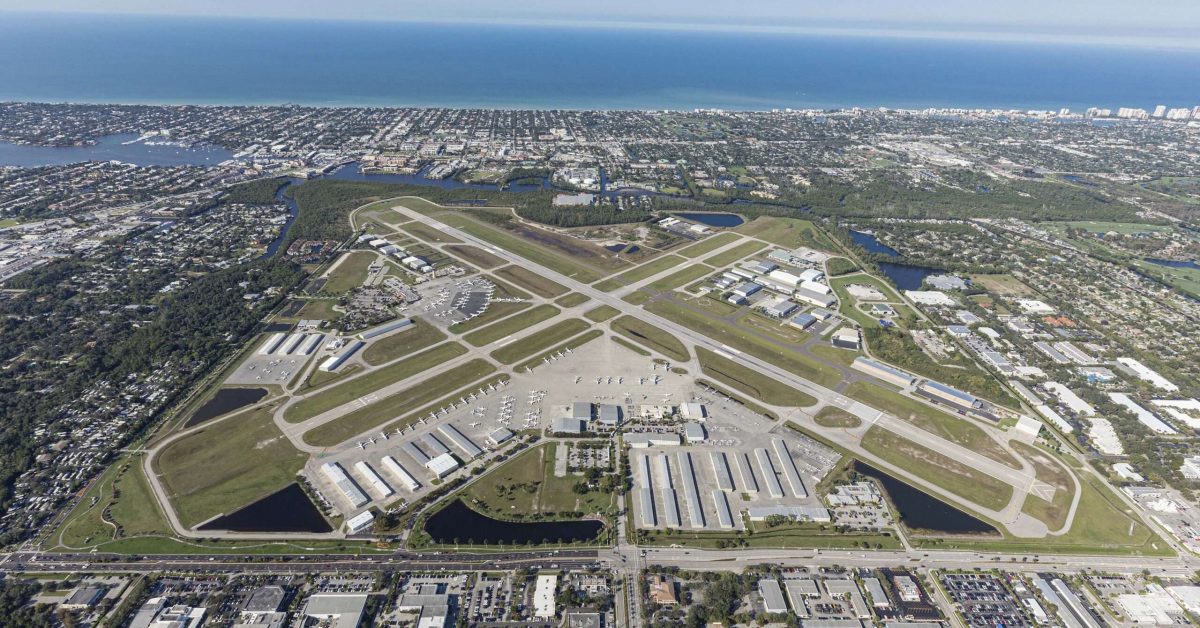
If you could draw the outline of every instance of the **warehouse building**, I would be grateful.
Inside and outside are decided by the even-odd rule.
[[[915,382],[915,377],[905,372],[895,368],[867,358],[861,357],[857,357],[851,365],[855,369],[891,384],[903,388],[910,386]]]
[[[983,402],[977,398],[967,393],[933,380],[925,380],[918,386],[917,391],[931,400],[938,401],[966,409],[977,409],[982,407]]]
[[[303,355],[310,355],[316,351],[319,347],[324,338],[324,334],[316,333],[318,334],[309,334],[306,339],[301,351]]]
[[[755,448],[754,451],[764,483],[765,483],[768,494],[773,498],[780,499],[784,497],[783,489],[776,474],[776,471],[767,451],[765,448]]]
[[[742,480],[741,485],[744,492],[755,494],[759,493],[759,487],[748,452],[743,452],[739,454],[735,454],[735,458],[738,464],[739,473]]]
[[[1118,368],[1127,371],[1141,379],[1150,383],[1158,389],[1169,392],[1175,392],[1179,390],[1179,387],[1168,380],[1136,359],[1127,357],[1117,358]]]
[[[843,327],[835,332],[831,339],[832,345],[842,348],[856,350],[861,349],[861,335],[858,329],[847,327]]]
[[[792,318],[789,322],[789,324],[802,330],[806,330],[817,322],[817,318],[809,313],[800,313]]]
[[[725,453],[720,451],[711,451],[710,458],[719,491],[734,492],[735,488],[732,475],[729,467],[727,458]]]
[[[552,433],[559,434],[579,435],[585,433],[586,426],[584,421],[570,417],[560,417],[553,420],[551,429]]]
[[[703,443],[707,438],[707,433],[703,425],[697,422],[689,422],[683,425],[685,441],[690,444]]]
[[[800,498],[806,498],[809,494],[804,486],[793,458],[791,456],[783,439],[779,438],[772,438],[772,445],[776,454],[780,459],[783,473],[789,484],[794,496]]]
[[[455,426],[448,424],[443,424],[437,429],[445,436],[470,459],[476,458],[484,453],[482,449],[458,430]]]
[[[752,282],[746,282],[733,289],[732,293],[736,296],[745,299],[759,292],[763,289],[762,285]]]
[[[716,509],[719,527],[731,530],[734,526],[734,522],[726,493],[720,490],[713,490],[712,493]]]
[[[670,470],[670,464],[668,455],[659,455],[658,460],[658,475],[664,512],[666,527],[680,528],[682,524],[676,495]]]
[[[780,319],[788,317],[797,310],[799,309],[799,305],[791,301],[785,300],[771,306],[766,309],[766,313],[771,317]]]
[[[641,471],[638,488],[638,493],[641,510],[642,522],[644,526],[653,527],[657,527],[657,518],[655,512],[652,491],[652,480],[649,460],[649,456],[642,456],[639,458]]]
[[[597,409],[597,421],[602,425],[608,428],[616,428],[622,421],[622,410],[620,406],[613,404],[598,404]]]
[[[834,295],[811,290],[802,286],[793,293],[793,297],[800,300],[818,307],[825,308],[833,307],[838,302]]]
[[[406,442],[401,446],[401,450],[408,455],[421,466],[426,466],[431,459],[413,442]]]
[[[296,351],[304,340],[305,335],[302,333],[294,333],[289,335],[276,352],[277,355],[289,355]]]
[[[330,482],[332,482],[343,494],[355,508],[361,507],[367,504],[369,500],[363,492],[346,473],[339,463],[333,462],[329,462],[321,467],[322,472]]]
[[[382,460],[382,464],[385,470],[401,481],[401,482],[409,492],[415,492],[421,488],[422,484],[398,462],[391,456],[385,456]]]
[[[448,454],[450,451],[448,447],[439,439],[431,433],[426,433],[421,436],[421,441],[425,446],[428,451],[432,452],[435,457],[442,454]]]
[[[700,500],[696,477],[690,453],[682,450],[679,454],[680,470],[683,483],[684,495],[688,510],[690,523],[692,528],[705,528],[705,518],[702,505]]]
[[[319,369],[326,372],[331,372],[336,370],[342,366],[347,360],[366,344],[360,340],[355,340],[345,347],[341,352],[334,356],[328,358],[320,365]]]
[[[788,506],[759,506],[746,509],[748,518],[754,522],[763,521],[772,516],[781,516],[800,521],[829,522],[831,518],[828,511],[824,507]]]
[[[758,591],[763,601],[764,612],[771,614],[783,614],[787,612],[787,607],[782,592],[781,588],[777,580],[772,578],[759,580],[757,584]]]
[[[775,270],[767,274],[767,275],[771,280],[788,286],[793,289],[802,282],[801,278],[788,272],[781,270]]]
[[[1093,406],[1092,406],[1077,395],[1066,386],[1057,382],[1048,382],[1043,385],[1045,389],[1049,391],[1057,397],[1061,403],[1074,413],[1081,416],[1093,416],[1097,414]]]
[[[514,437],[514,433],[506,427],[501,427],[488,434],[487,441],[492,447],[498,447]]]
[[[427,469],[440,479],[445,477],[454,471],[459,468],[459,464],[451,454],[447,453],[443,453],[430,460],[426,465]]]
[[[677,446],[682,442],[678,433],[631,433],[623,435],[624,443],[632,448],[641,449],[650,447]]]
[[[266,340],[257,352],[260,355],[269,355],[275,352],[284,341],[287,336],[285,333],[274,333]]]
[[[375,518],[369,509],[351,518],[346,521],[346,526],[349,534],[357,534],[371,527]]]
[[[370,487],[379,498],[387,498],[394,494],[394,490],[390,487],[368,463],[360,460],[354,463],[354,469],[358,472],[359,476],[366,480],[366,485]]]
[[[377,326],[361,333],[359,336],[361,340],[369,340],[398,330],[411,328],[414,322],[409,318],[404,318]]]

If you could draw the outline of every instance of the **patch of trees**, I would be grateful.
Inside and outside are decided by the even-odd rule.
[[[260,205],[268,205],[276,203],[275,194],[289,181],[283,177],[275,177],[277,178],[261,179],[234,185],[227,190],[223,202],[235,204]]]
[[[931,360],[910,337],[908,332],[895,328],[872,328],[863,329],[864,340],[874,355],[884,361],[997,403],[1015,408],[1020,407],[1019,402],[991,375],[966,361],[953,367],[941,365]]]

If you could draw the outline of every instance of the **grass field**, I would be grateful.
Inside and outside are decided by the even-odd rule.
[[[861,426],[862,422],[860,418],[840,408],[832,406],[825,406],[818,411],[814,418],[815,422],[819,425],[830,428],[855,428]]]
[[[523,267],[511,265],[492,272],[497,276],[510,281],[517,285],[545,298],[552,298],[563,295],[569,291],[566,287],[543,277]]]
[[[683,343],[668,333],[639,319],[626,315],[616,319],[610,324],[613,330],[634,340],[634,341],[677,361],[686,361],[691,358]]]
[[[507,301],[499,302],[490,302],[483,313],[472,319],[451,325],[449,331],[460,334],[469,332],[480,328],[532,306],[532,303]],[[492,298],[514,298],[529,299],[530,295],[511,286],[489,275],[488,279],[496,285],[496,290]]]
[[[527,519],[532,515],[543,515],[551,513],[576,512],[609,514],[613,509],[615,494],[598,490],[590,490],[582,494],[575,493],[572,488],[584,478],[570,473],[563,477],[554,477],[554,463],[557,447],[566,447],[566,443],[545,443],[522,452],[488,473],[464,491],[464,500],[474,508],[502,519],[519,515]]]
[[[987,435],[982,428],[963,417],[948,414],[923,403],[869,382],[859,381],[851,384],[843,391],[845,395],[877,409],[884,410],[920,428],[1014,468],[1019,468],[1019,463],[996,441]]]
[[[715,269],[702,264],[695,264],[652,282],[647,286],[650,290],[661,291],[672,290],[706,276],[715,272]]]
[[[677,251],[678,254],[690,258],[695,258],[710,252],[739,239],[738,234],[731,232],[723,232],[707,238],[697,243]]]
[[[170,444],[161,451],[155,461],[156,470],[169,493],[178,516],[184,525],[193,526],[222,513],[229,513],[285,487],[294,480],[307,458],[306,454],[295,449],[271,420],[273,407],[269,406],[251,411],[243,415],[213,423]]]
[[[421,319],[413,318],[414,325],[409,329],[372,341],[364,351],[362,356],[364,361],[373,366],[382,364],[436,344],[446,339],[446,335],[437,328]]]
[[[438,216],[439,220],[456,227],[467,233],[552,270],[582,282],[589,283],[596,281],[606,274],[571,258],[553,251],[528,239],[488,226],[459,214],[445,213]]]
[[[679,303],[665,300],[651,302],[646,306],[647,310],[691,329],[712,339],[776,365],[796,375],[825,386],[830,386],[840,381],[841,375],[836,369],[794,351],[783,348],[737,327],[694,311]]]
[[[452,342],[440,345],[416,355],[409,359],[372,371],[354,379],[345,381],[324,390],[319,394],[304,399],[287,408],[284,414],[286,420],[293,423],[305,420],[371,393],[387,385],[416,375],[467,352],[467,348],[458,343]]]
[[[314,299],[307,301],[303,307],[297,312],[294,318],[299,319],[307,319],[333,321],[341,317],[341,314],[332,308],[338,303],[334,300],[324,299]]]
[[[882,549],[897,549],[902,546],[894,536],[865,532],[843,532],[832,526],[824,526],[814,523],[796,523],[773,528],[755,527],[752,534],[731,531],[641,530],[637,532],[640,545],[677,546],[705,549],[719,549],[736,548],[743,544],[750,548],[802,548],[843,549],[860,547],[862,543]]]
[[[850,350],[822,343],[820,344],[814,344],[808,347],[808,351],[819,358],[828,362],[842,365],[848,367],[852,364],[855,358],[862,355],[861,351]]]
[[[663,272],[688,261],[684,258],[676,255],[666,255],[649,261],[621,274],[596,284],[595,288],[602,291],[610,292],[620,287],[636,283]]]
[[[973,284],[992,293],[1003,296],[1016,296],[1021,297],[1033,295],[1034,291],[1022,282],[1011,275],[1005,274],[991,274],[989,275],[971,275],[970,278]]]
[[[329,372],[316,369],[312,371],[301,389],[302,392],[312,389],[321,387],[351,376],[362,370],[363,367],[357,364],[351,364],[343,367],[336,372]]]
[[[747,368],[704,348],[697,347],[696,352],[704,374],[753,398],[771,405],[787,407],[807,407],[815,404],[817,400],[808,394],[785,385],[769,377]]]
[[[591,300],[589,296],[579,293],[570,293],[556,300],[555,303],[565,308],[575,307]]]
[[[864,435],[861,444],[864,449],[884,460],[944,489],[949,492],[986,508],[997,510],[1003,509],[1011,499],[1013,491],[1011,486],[950,457],[903,438],[878,426],[871,426]]]
[[[1140,233],[1158,233],[1172,231],[1171,227],[1164,225],[1158,225],[1142,223],[1129,223],[1094,221],[1059,221],[1053,222],[1040,223],[1042,227],[1062,234],[1069,227],[1094,233],[1104,233],[1113,232],[1124,235]]]
[[[608,305],[602,305],[590,310],[584,314],[585,318],[594,322],[602,322],[610,319],[620,313],[618,309]]]
[[[367,277],[367,268],[379,258],[375,252],[353,251],[346,255],[328,275],[327,280],[321,291],[330,294],[343,294],[354,288],[361,286]]]
[[[561,312],[560,308],[548,304],[544,304],[535,307],[517,316],[510,317],[484,328],[465,335],[463,339],[474,346],[483,346],[502,339],[541,322],[555,317]]]
[[[838,251],[836,245],[831,241],[810,221],[790,218],[772,217],[759,217],[738,227],[736,231],[748,236],[755,237],[789,249],[804,246],[830,251]]]
[[[604,332],[598,329],[592,329],[571,339],[567,342],[561,345],[556,346],[536,356],[517,366],[514,370],[518,372],[525,370],[532,370],[543,363],[543,359],[560,352],[568,349],[572,351],[597,338],[602,336]]]
[[[438,243],[461,244],[461,240],[449,234],[433,228],[423,223],[413,221],[404,225],[400,228],[423,241]]]
[[[646,357],[651,357],[652,353],[644,348],[633,343],[619,336],[611,336],[612,340],[619,345],[639,355]]]
[[[141,468],[141,457],[122,457],[104,472],[84,497],[79,501],[76,509],[50,539],[51,545],[60,541],[67,547],[79,548],[92,546],[131,536],[166,533],[171,530],[158,508]]]
[[[512,364],[536,353],[548,349],[589,328],[591,324],[580,319],[569,319],[560,322],[535,334],[520,339],[491,352],[492,357],[503,364]]]
[[[1033,465],[1037,479],[1056,488],[1053,499],[1048,501],[1032,493],[1027,496],[1022,508],[1022,511],[1046,523],[1051,531],[1059,530],[1065,524],[1074,494],[1074,485],[1068,471],[1049,453],[1030,445],[1013,441],[1012,446]]]
[[[469,245],[454,245],[446,247],[446,250],[466,261],[482,269],[492,269],[504,264],[505,260],[485,250],[475,246]]]
[[[704,263],[720,268],[727,266],[756,253],[766,247],[766,243],[758,241],[747,241],[737,245],[732,248],[705,259]]]
[[[486,360],[476,359],[465,363],[383,399],[354,411],[306,432],[303,439],[313,446],[332,447],[356,435],[381,425],[393,418],[410,413],[494,372],[496,368]]]
[[[621,297],[623,301],[627,302],[634,305],[642,305],[651,299],[653,295],[648,292],[642,290],[638,290]]]

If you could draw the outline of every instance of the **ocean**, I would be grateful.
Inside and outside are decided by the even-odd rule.
[[[25,15],[8,13],[0,15],[0,100],[138,103],[361,105],[568,109],[737,109],[875,107],[916,108],[937,107],[1042,109],[1200,104],[1200,52],[1090,46],[794,35],[642,30],[275,20]]]

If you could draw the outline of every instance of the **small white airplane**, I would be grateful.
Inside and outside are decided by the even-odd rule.
[[[470,425],[469,426],[473,428],[477,427],[482,424],[479,422],[472,422],[468,424]]]
[[[379,435],[381,439],[386,440],[388,439],[386,432],[382,431],[381,431]]]
[[[365,450],[366,444],[365,442],[359,442],[357,444],[360,449],[361,450]]]

